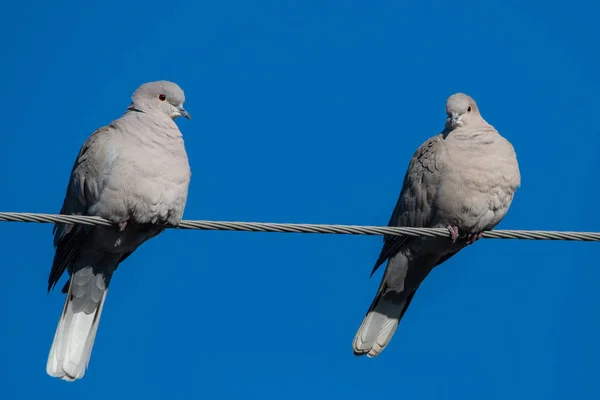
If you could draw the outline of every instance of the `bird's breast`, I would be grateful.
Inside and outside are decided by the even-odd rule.
[[[177,138],[164,143],[146,142],[118,150],[112,174],[108,177],[106,187],[102,194],[110,204],[114,204],[115,212],[125,220],[132,220],[139,223],[158,222],[167,222],[175,225],[181,220],[186,202],[191,173],[182,138]]]
[[[448,165],[436,197],[436,206],[440,220],[445,223],[458,225],[462,230],[476,232],[489,229],[499,223],[506,213],[512,201],[518,182],[515,173],[518,169],[514,155],[510,153],[495,152],[492,147],[488,148],[475,148],[468,152],[449,152],[449,160]]]

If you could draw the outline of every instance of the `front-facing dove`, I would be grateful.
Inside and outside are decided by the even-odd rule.
[[[181,221],[186,201],[191,174],[183,139],[174,119],[181,116],[191,118],[184,108],[184,93],[177,84],[166,81],[144,83],[134,92],[131,103],[124,115],[110,124],[95,131],[82,146],[71,173],[61,213],[102,217],[115,223],[115,227],[57,224],[54,229],[54,243],[56,250],[49,278],[48,290],[55,286],[65,270],[71,275],[63,289],[66,299],[47,361],[47,374],[72,382],[83,377],[88,364],[111,277],[121,262],[131,255],[141,244],[163,232],[165,224],[176,225]],[[128,307],[140,307],[138,303]]]
[[[520,171],[513,146],[482,118],[478,107],[473,98],[458,92],[447,99],[446,108],[447,117],[444,131],[421,145],[414,154],[408,168],[397,204],[388,225],[398,227],[415,227],[448,228],[451,238],[385,236],[383,248],[372,273],[387,260],[387,266],[378,291],[353,341],[354,355],[376,356],[387,346],[412,300],[417,289],[433,268],[447,260],[467,245],[480,238],[483,231],[493,229],[504,217],[520,184]]]

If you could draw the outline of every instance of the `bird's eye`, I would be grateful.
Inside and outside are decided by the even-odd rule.
[[[469,112],[473,111],[472,110],[472,108],[470,105],[467,110]]]
[[[158,100],[165,101],[166,99],[166,95],[164,94],[159,94],[158,98],[160,99]]]

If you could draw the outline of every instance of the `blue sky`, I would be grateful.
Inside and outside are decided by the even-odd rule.
[[[483,114],[516,147],[523,180],[511,209],[500,228],[514,229],[598,230],[598,110],[600,103],[598,1],[422,1],[238,1],[120,2],[110,0],[101,2],[11,2],[4,5],[0,27],[3,134],[0,162],[4,188],[0,211],[59,212],[74,157],[89,133],[123,114],[134,88],[145,81],[171,79],[184,87],[193,121],[178,121],[185,138],[193,173],[185,218],[194,219],[385,225],[396,201],[408,162],[416,147],[443,127],[445,97],[460,90],[476,98]],[[600,346],[599,246],[593,243],[483,240],[455,257],[431,274],[419,291],[388,348],[376,359],[354,358],[350,344],[382,277],[368,278],[382,242],[378,237],[225,232],[169,231],[141,247],[114,275],[87,376],[73,385],[46,376],[45,363],[64,299],[58,290],[46,295],[46,284],[53,253],[50,225],[1,223],[3,286],[0,296],[0,398],[81,397],[92,399],[148,398],[299,399],[311,398],[494,399],[597,399]]]

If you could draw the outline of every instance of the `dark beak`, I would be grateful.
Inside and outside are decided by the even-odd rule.
[[[183,107],[184,106],[179,106],[178,109],[181,115],[189,120],[191,120],[191,116],[190,115]]]
[[[451,118],[452,123],[453,125],[456,124],[460,116],[456,113],[452,113]]]

